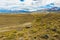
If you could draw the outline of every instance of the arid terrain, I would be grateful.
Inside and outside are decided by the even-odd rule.
[[[36,13],[26,14],[0,14],[0,40],[60,40],[60,13],[56,12],[44,12],[40,13],[39,11],[38,13],[34,12]]]

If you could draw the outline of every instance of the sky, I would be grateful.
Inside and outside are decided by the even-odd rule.
[[[60,0],[0,0],[0,10],[3,9],[15,11],[13,10],[25,10],[34,11],[39,10],[45,8],[50,8],[54,6],[59,7],[60,7]],[[51,3],[53,4],[55,5],[51,5]],[[45,6],[48,5],[50,6]]]

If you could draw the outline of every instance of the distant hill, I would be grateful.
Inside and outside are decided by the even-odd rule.
[[[0,12],[3,13],[18,13],[29,12],[28,10],[12,10],[0,9]]]

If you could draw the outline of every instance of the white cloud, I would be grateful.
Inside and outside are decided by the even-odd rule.
[[[11,10],[16,10],[27,9],[33,11],[31,10],[36,10],[41,9],[37,7],[42,6],[49,4],[50,3],[54,3],[56,7],[57,6],[60,7],[60,0],[39,0],[35,1],[31,0],[26,0],[23,2],[22,2],[19,0],[1,0],[0,3],[0,8]]]
[[[56,0],[54,1],[55,5],[56,6],[60,7],[60,0]]]

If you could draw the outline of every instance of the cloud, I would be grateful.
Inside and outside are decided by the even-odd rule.
[[[60,7],[60,0],[35,0],[37,1],[31,0],[24,0],[24,2],[22,2],[19,0],[1,0],[0,3],[0,9],[3,8],[3,9],[12,10],[22,10],[22,9],[26,10],[35,11],[40,9],[42,8],[39,6],[44,6],[44,8],[47,8],[52,6],[47,4],[54,3],[55,5],[54,6]],[[46,7],[46,5],[47,5],[47,6]]]
[[[54,1],[55,5],[55,6],[60,7],[60,0],[56,0]]]

